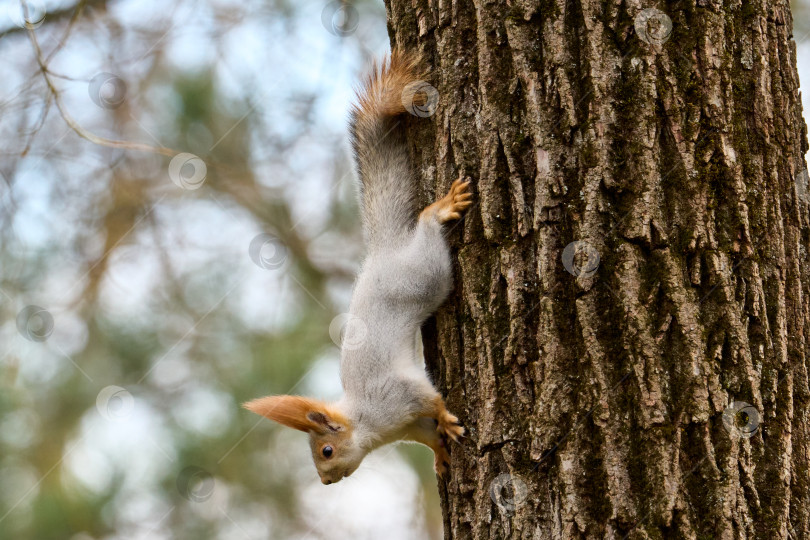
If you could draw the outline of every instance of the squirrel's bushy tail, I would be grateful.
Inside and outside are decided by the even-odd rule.
[[[406,106],[423,105],[424,95],[418,95],[421,71],[419,56],[394,50],[390,57],[372,65],[371,72],[366,78],[357,93],[357,103],[352,107],[350,127],[352,144],[361,182],[361,201],[364,232],[369,249],[394,244],[403,238],[413,222],[416,214],[414,210],[414,193],[415,187],[404,137],[404,127],[402,115],[407,112]]]

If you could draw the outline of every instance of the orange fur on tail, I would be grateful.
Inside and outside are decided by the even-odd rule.
[[[364,235],[370,252],[402,237],[413,223],[415,218],[414,203],[415,186],[405,138],[405,127],[402,116],[407,112],[416,117],[431,116],[438,101],[438,92],[420,77],[424,75],[419,54],[401,52],[395,49],[388,58],[372,64],[372,69],[357,92],[357,100],[351,109],[350,127],[351,139],[359,176]]]
[[[361,87],[357,92],[357,103],[353,106],[352,113],[358,120],[377,117],[395,116],[406,112],[405,103],[423,104],[426,96],[420,95],[416,86],[410,84],[419,80],[424,75],[421,65],[421,56],[415,53],[409,53],[394,49],[389,57],[379,62],[373,62],[370,72],[363,82]]]

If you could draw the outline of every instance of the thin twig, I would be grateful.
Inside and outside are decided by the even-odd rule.
[[[61,116],[67,125],[79,136],[97,145],[108,147],[153,152],[168,156],[175,156],[181,152],[162,146],[154,146],[146,144],[105,138],[94,134],[81,127],[69,113],[62,102],[61,94],[54,84],[42,54],[41,49],[33,29],[29,28],[28,35],[34,49],[38,64],[49,91],[52,96]]]

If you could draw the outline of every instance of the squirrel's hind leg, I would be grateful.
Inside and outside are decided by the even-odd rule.
[[[405,240],[403,244],[394,254],[394,258],[386,268],[387,275],[385,279],[388,295],[396,295],[396,300],[400,306],[416,306],[420,325],[427,316],[435,311],[444,300],[452,287],[452,266],[450,258],[450,250],[443,229],[443,224],[460,218],[462,213],[472,204],[472,194],[469,190],[470,180],[464,181],[455,180],[446,195],[423,209],[419,216],[418,223]],[[389,272],[392,267],[398,272]]]
[[[443,197],[425,208],[420,214],[420,219],[429,219],[435,216],[439,222],[443,224],[453,220],[461,219],[461,215],[472,203],[472,194],[469,190],[470,180],[462,182],[461,179],[456,179],[447,194]]]

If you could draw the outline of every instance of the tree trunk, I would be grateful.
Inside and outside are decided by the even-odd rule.
[[[408,118],[409,141],[425,201],[431,200],[459,176],[473,178],[478,203],[450,236],[457,250],[456,291],[425,330],[427,362],[447,401],[468,429],[468,440],[452,447],[451,473],[440,485],[447,538],[631,538],[810,538],[810,390],[807,371],[810,281],[806,127],[802,119],[791,14],[787,0],[684,0],[653,3],[639,0],[516,0],[490,3],[449,0],[386,0],[392,45],[423,52],[440,99],[433,118]]]

